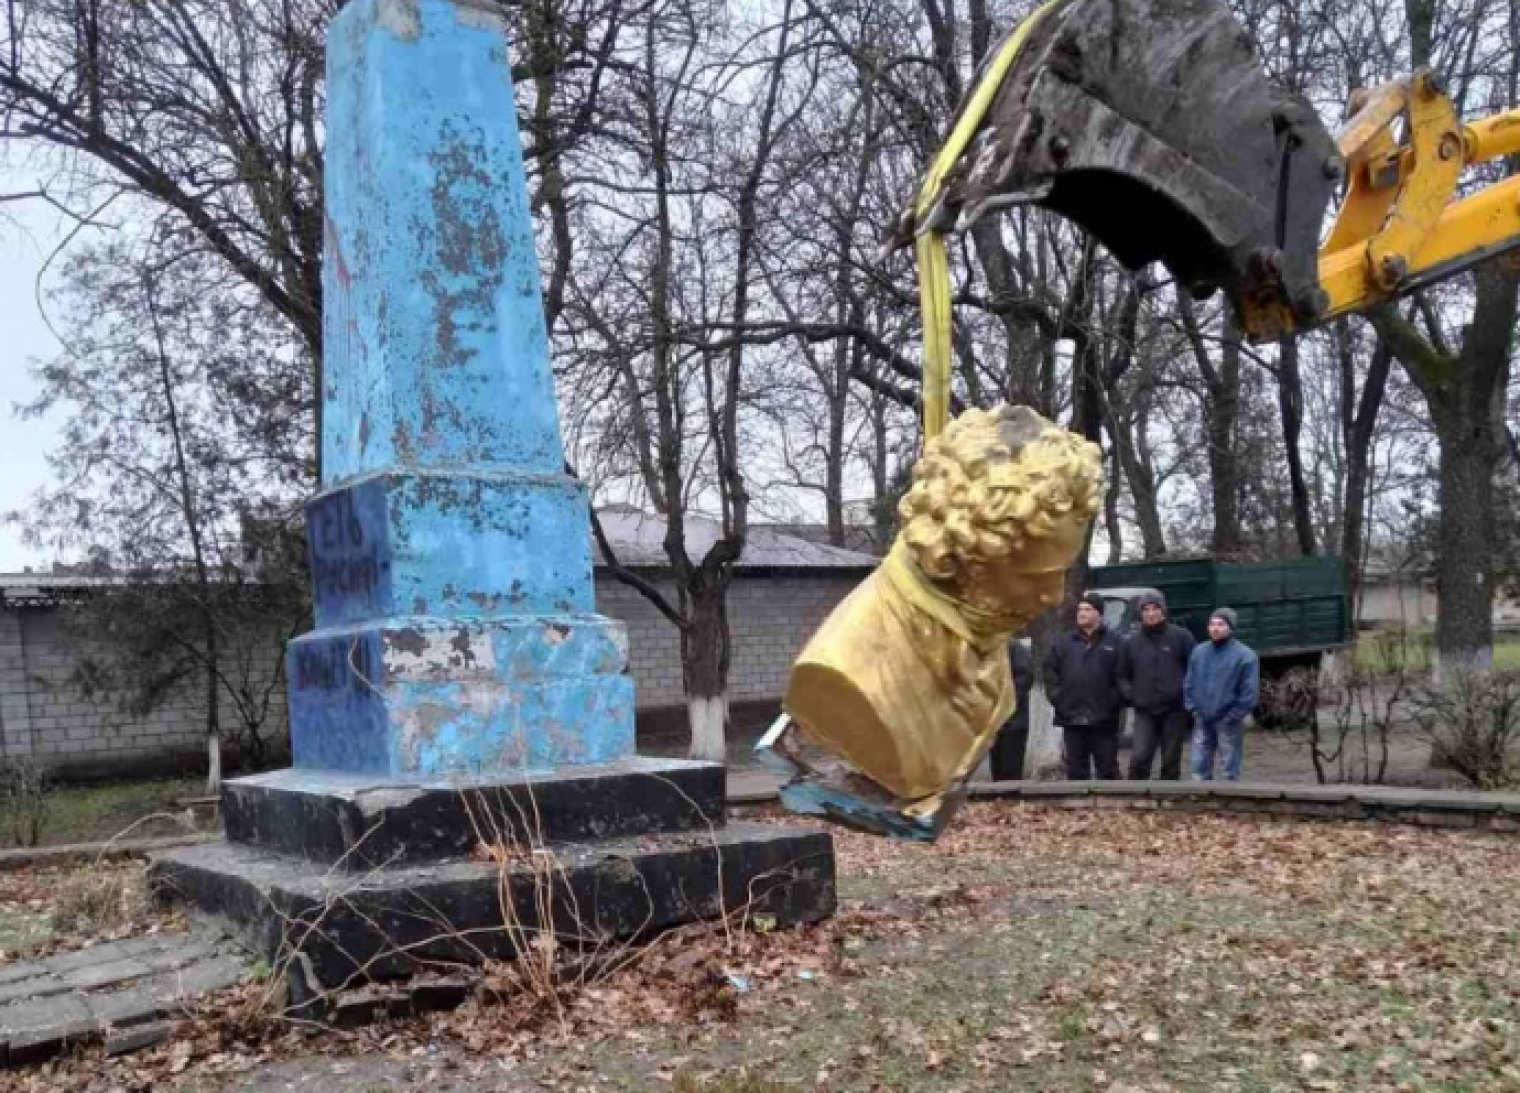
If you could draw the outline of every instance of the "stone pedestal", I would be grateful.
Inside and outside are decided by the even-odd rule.
[[[713,764],[634,758],[608,765],[565,768],[536,778],[372,779],[361,775],[284,771],[229,782],[223,795],[228,842],[183,848],[162,854],[153,865],[157,891],[222,916],[252,949],[291,977],[298,1001],[323,992],[508,957],[548,929],[590,950],[649,935],[679,923],[728,914],[766,915],[783,927],[824,918],[835,909],[834,853],[827,833],[723,822],[724,771]]]
[[[724,825],[722,767],[638,759],[634,754],[634,701],[625,628],[594,613],[588,502],[583,486],[565,473],[504,27],[492,6],[468,0],[350,0],[328,30],[322,490],[306,510],[316,629],[292,642],[287,657],[294,769],[230,782],[223,791],[228,842],[167,853],[153,867],[159,891],[226,915],[271,962],[298,954],[313,989],[406,974],[418,965],[507,957],[541,927],[594,944],[745,908],[791,923],[822,917],[834,909],[832,844],[825,833]]]

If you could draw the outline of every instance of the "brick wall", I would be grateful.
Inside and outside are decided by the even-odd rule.
[[[184,685],[143,718],[125,711],[119,694],[84,695],[74,680],[82,658],[101,651],[90,649],[59,633],[59,617],[52,607],[0,608],[0,755],[31,758],[61,772],[106,774],[122,768],[178,767],[204,754],[205,707],[200,679]],[[251,634],[229,657],[224,671],[229,683],[257,694],[277,669],[280,646],[276,636]],[[271,707],[265,738],[282,739],[285,735],[284,693],[277,693]],[[238,721],[229,692],[223,696],[221,713],[227,740],[235,737]]]
[[[803,645],[837,603],[862,580],[862,573],[838,576],[739,577],[731,587],[729,597],[730,626],[735,645],[730,697],[735,702],[778,699],[784,691],[791,666]],[[624,622],[629,630],[631,667],[636,683],[637,702],[641,709],[666,708],[685,704],[678,632],[638,592],[599,574],[596,581],[597,610]]]
[[[14,749],[18,755],[25,749],[29,753],[32,740],[31,723],[25,665],[25,650],[22,641],[21,616],[19,612],[0,609],[0,749],[7,753]]]
[[[145,718],[125,713],[115,695],[86,698],[72,681],[81,656],[67,635],[59,635],[58,614],[50,607],[0,608],[0,756],[29,756],[58,769],[84,774],[182,763],[203,754],[204,710],[198,684],[188,685]],[[735,645],[730,697],[734,702],[779,700],[796,654],[829,612],[863,577],[859,572],[841,575],[740,577],[730,590],[730,619]],[[629,628],[631,665],[640,710],[684,706],[678,631],[635,591],[599,574],[596,581],[597,611],[625,622]],[[282,649],[276,637],[250,638],[251,650],[233,660],[257,680],[274,671]],[[284,737],[285,696],[276,694],[268,738]],[[236,724],[230,701],[223,709],[224,725]]]

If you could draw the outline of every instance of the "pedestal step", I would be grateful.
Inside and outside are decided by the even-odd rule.
[[[550,929],[564,942],[596,950],[693,920],[746,914],[769,916],[777,927],[813,921],[832,915],[836,903],[833,846],[827,833],[740,823],[708,831],[554,845],[509,861],[457,860],[426,866],[390,866],[359,875],[243,845],[220,843],[175,849],[156,857],[150,875],[160,899],[184,900],[227,919],[245,940],[274,967],[299,966],[314,991],[329,991],[363,982],[401,978],[438,967],[509,958]]]
[[[223,811],[228,841],[337,867],[349,871],[470,856],[481,843],[537,845],[676,832],[705,832],[724,823],[725,771],[721,765],[680,760],[633,758],[612,763],[511,776],[400,779],[291,769],[229,781],[223,787]]]

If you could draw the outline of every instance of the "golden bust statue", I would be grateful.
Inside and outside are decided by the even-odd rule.
[[[913,802],[932,802],[976,767],[1014,706],[1007,644],[1011,635],[1061,598],[1065,571],[1083,545],[1101,493],[1101,462],[1098,447],[1050,423],[1027,407],[1004,407],[994,411],[969,411],[931,442],[915,468],[913,485],[898,507],[903,527],[886,562],[834,611],[807,645],[793,670],[783,706],[804,737],[846,760],[911,811]]]

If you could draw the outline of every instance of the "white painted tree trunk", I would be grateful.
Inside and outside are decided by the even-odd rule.
[[[1026,749],[1024,777],[1030,780],[1038,779],[1053,770],[1059,771],[1063,768],[1062,735],[1054,723],[1052,707],[1044,694],[1042,686],[1036,685],[1031,693],[1028,743]]]
[[[727,695],[708,696],[693,696],[688,699],[689,719],[691,735],[690,757],[695,760],[721,763],[726,761],[725,730],[727,715]]]
[[[208,734],[207,738],[208,760],[207,792],[207,796],[219,794],[222,781],[222,769],[220,740],[218,735]]]

